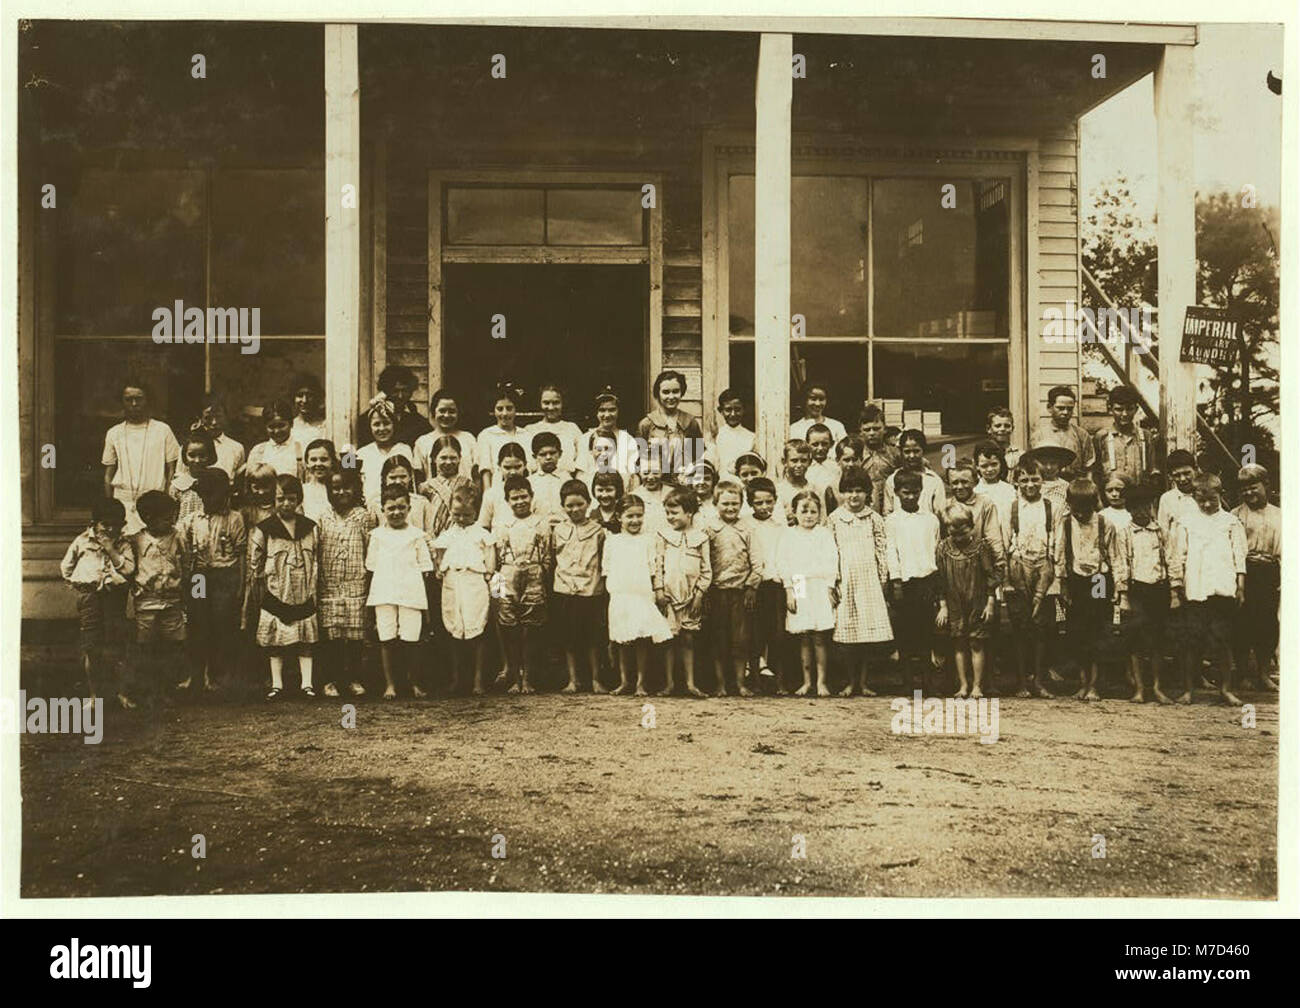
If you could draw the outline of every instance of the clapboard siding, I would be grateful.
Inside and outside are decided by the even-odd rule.
[[[1036,261],[1029,266],[1036,271],[1038,304],[1031,307],[1030,340],[1038,340],[1036,374],[1030,375],[1031,421],[1047,415],[1046,394],[1054,385],[1066,385],[1077,388],[1080,382],[1080,357],[1077,345],[1049,343],[1042,339],[1044,313],[1053,309],[1065,315],[1068,302],[1079,302],[1079,251],[1077,169],[1077,125],[1071,123],[1040,139],[1038,147],[1038,225]],[[1065,333],[1073,333],[1073,322],[1066,324]]]

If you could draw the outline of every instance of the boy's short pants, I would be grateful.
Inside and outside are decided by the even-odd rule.
[[[750,656],[750,650],[752,613],[745,608],[746,588],[714,588],[709,591],[707,621],[715,659],[745,660]]]
[[[409,643],[414,643],[420,640],[423,612],[417,608],[387,604],[374,605],[376,631],[380,642],[389,642],[397,639]]]
[[[78,592],[77,605],[80,644],[83,654],[94,655],[106,649],[122,650],[126,637],[126,586],[94,591]]]
[[[501,599],[497,615],[499,624],[504,627],[540,627],[547,623],[547,606],[546,602],[536,603],[528,603],[513,599]]]
[[[162,609],[137,609],[135,613],[136,637],[138,643],[151,643],[156,641],[175,642],[183,642],[186,638],[186,626],[185,615],[181,606],[177,605]]]
[[[1202,601],[1186,601],[1182,607],[1184,614],[1182,625],[1184,648],[1190,648],[1204,656],[1215,656],[1230,648],[1238,607],[1235,597],[1212,596]]]
[[[1128,587],[1127,597],[1130,609],[1124,616],[1124,635],[1130,652],[1141,655],[1162,654],[1168,643],[1167,632],[1170,593],[1167,582],[1149,583],[1131,582]]]
[[[1016,557],[1008,558],[1009,590],[1006,595],[1010,629],[1022,634],[1030,633],[1036,635],[1047,634],[1052,630],[1055,619],[1055,596],[1045,596],[1036,618],[1033,614],[1034,595],[1039,591],[1046,591],[1052,580],[1051,566],[1046,560],[1028,561]]]
[[[550,600],[553,608],[552,626],[554,630],[556,644],[565,649],[577,652],[602,643],[608,604],[608,595],[583,596],[555,593]]]

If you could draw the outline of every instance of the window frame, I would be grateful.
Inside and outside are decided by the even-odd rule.
[[[920,143],[914,138],[872,137],[870,148],[860,147],[843,137],[795,134],[792,139],[791,176],[864,177],[868,184],[868,227],[866,257],[867,332],[855,337],[802,337],[800,343],[865,343],[868,347],[867,394],[876,399],[873,343],[1003,344],[1007,346],[1009,408],[1017,419],[1024,416],[1028,389],[1026,316],[1028,223],[1026,197],[1033,142],[999,138],[981,142],[940,138]],[[875,336],[874,327],[874,182],[886,179],[950,179],[954,181],[1001,180],[1007,185],[1008,241],[1007,337],[981,338],[934,337],[920,338]],[[705,138],[704,203],[704,366],[714,385],[703,392],[706,398],[730,384],[730,347],[733,342],[752,342],[755,337],[730,335],[729,205],[731,176],[755,174],[753,135],[717,131]]]
[[[58,351],[63,345],[81,343],[148,343],[151,332],[129,333],[112,332],[66,333],[58,332],[55,281],[59,267],[57,218],[47,213],[37,216],[39,259],[37,275],[35,368],[34,366],[35,464],[33,468],[34,524],[69,524],[86,522],[91,508],[61,504],[56,499],[54,471],[39,465],[42,445],[57,444],[54,395]],[[198,167],[146,164],[119,167],[90,162],[80,167],[83,172],[107,171],[122,175],[176,172],[202,176],[205,197],[203,209],[204,311],[212,304],[213,179],[219,173],[246,173],[320,175],[324,179],[324,169],[308,165],[224,165]],[[276,343],[317,340],[324,346],[325,333],[279,334],[262,332],[259,341]],[[214,344],[204,344],[203,386],[205,395],[212,391],[212,355]],[[321,215],[321,239],[324,243],[324,214]],[[185,432],[174,432],[179,439]]]

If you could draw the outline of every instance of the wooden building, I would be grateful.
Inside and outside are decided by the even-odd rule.
[[[1081,301],[1078,117],[1153,72],[1159,145],[1159,308],[1166,319],[1194,301],[1192,125],[1194,25],[823,17],[815,26],[779,19],[555,26],[33,22],[20,41],[20,382],[25,619],[73,615],[56,564],[102,486],[99,458],[105,429],[120,419],[119,386],[127,373],[149,375],[156,415],[185,430],[205,392],[218,392],[234,415],[282,392],[293,371],[323,375],[332,430],[342,444],[386,363],[405,363],[421,378],[420,407],[433,387],[457,388],[467,429],[489,425],[492,383],[506,374],[532,394],[548,379],[565,386],[570,417],[585,424],[592,394],[607,382],[623,392],[622,423],[631,428],[648,407],[652,377],[665,366],[688,374],[688,409],[712,418],[715,394],[729,385],[750,393],[761,444],[774,454],[811,378],[830,386],[830,413],[852,423],[864,399],[880,399],[956,442],[982,433],[986,409],[1008,403],[1022,434],[1043,414],[1048,387],[1080,384],[1079,346],[1041,339],[1043,313]],[[262,346],[256,355],[223,345],[158,345],[150,339],[152,309],[181,300],[188,306],[260,306]],[[1188,444],[1194,420],[1190,371],[1171,339],[1161,343],[1162,419],[1171,446]]]

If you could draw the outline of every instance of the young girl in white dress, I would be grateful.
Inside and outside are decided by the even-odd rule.
[[[609,596],[609,640],[618,647],[620,682],[613,695],[624,695],[630,691],[630,668],[636,664],[636,696],[646,696],[645,676],[649,655],[649,642],[664,643],[672,638],[672,632],[665,617],[656,606],[651,576],[654,559],[654,542],[644,530],[645,505],[636,494],[629,494],[620,498],[614,509],[623,530],[606,538],[602,560],[602,571]]]
[[[404,455],[413,465],[413,452],[410,446],[396,440],[396,406],[382,393],[371,400],[367,413],[368,423],[373,440],[355,451],[355,459],[361,470],[365,502],[369,506],[379,501],[383,483],[382,470],[384,462],[393,454]]]
[[[799,640],[803,680],[795,695],[804,697],[812,688],[812,672],[815,662],[817,696],[831,696],[827,680],[827,638],[835,623],[835,610],[838,605],[838,554],[832,533],[822,522],[822,504],[816,491],[809,489],[796,492],[791,502],[796,524],[784,530],[777,548],[776,567],[786,592],[786,631]]]

